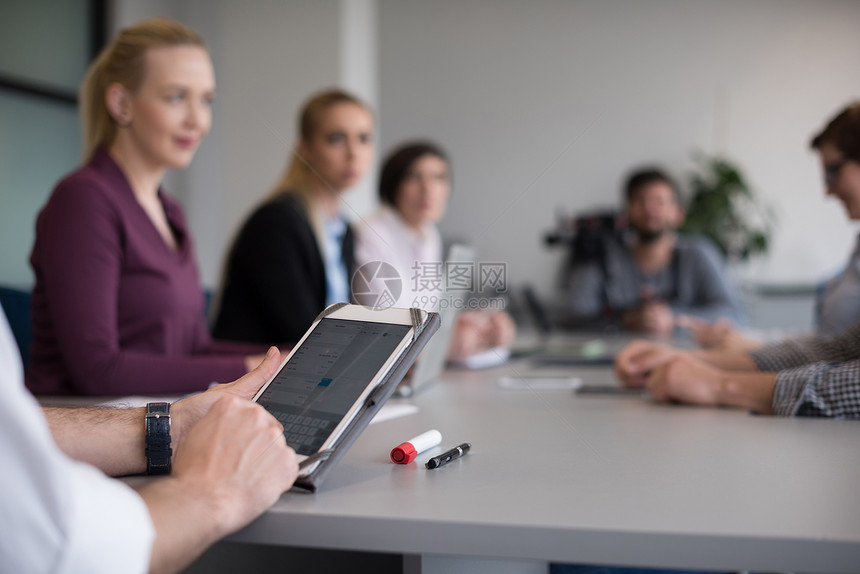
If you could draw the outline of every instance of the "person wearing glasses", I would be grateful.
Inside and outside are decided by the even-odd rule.
[[[617,355],[615,365],[616,374],[626,386],[646,387],[654,398],[661,401],[713,406],[741,407],[762,414],[859,419],[860,415],[860,320],[856,322],[840,336],[813,336],[787,340],[754,350],[741,348],[684,350],[652,341],[634,341]],[[840,112],[810,143],[820,155],[827,194],[840,198],[851,220],[860,219],[860,102],[855,102]],[[619,567],[561,564],[550,564],[550,574],[639,574],[642,570]],[[856,252],[846,273],[857,275]],[[679,571],[647,570],[651,574]],[[850,279],[854,284],[860,288],[858,280]]]
[[[697,404],[741,407],[765,414],[843,418],[860,418],[860,321],[855,313],[855,323],[839,336],[817,335],[788,339],[751,351],[747,349],[716,349],[682,350],[652,342],[634,341],[616,357],[616,373],[627,386],[645,386],[657,400]],[[827,192],[839,198],[851,219],[860,219],[860,102],[855,102],[840,112],[810,143],[820,156]],[[860,290],[856,255],[846,273],[845,285]],[[852,309],[850,304],[844,304],[845,313]]]
[[[835,197],[841,202],[848,218],[853,221],[860,221],[860,182],[857,175],[860,158],[860,101],[856,101],[840,111],[819,134],[811,140],[811,147],[819,153],[822,165],[826,195]],[[815,335],[834,336],[845,332],[860,320],[860,235],[854,249],[843,271],[825,283],[819,291],[815,307]],[[752,350],[762,347],[764,343],[745,336],[726,323],[720,321],[713,323],[701,323],[691,322],[690,326],[700,344],[708,348],[732,348]]]

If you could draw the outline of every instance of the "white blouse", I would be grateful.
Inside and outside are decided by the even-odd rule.
[[[444,269],[441,236],[435,224],[427,223],[417,230],[409,226],[394,209],[383,205],[380,211],[356,225],[356,239],[355,248],[357,276],[352,279],[353,294],[358,302],[367,305],[406,307],[417,307],[430,311],[436,311],[442,294]],[[381,262],[391,266],[399,278],[399,283],[390,273],[391,269],[381,265]]]

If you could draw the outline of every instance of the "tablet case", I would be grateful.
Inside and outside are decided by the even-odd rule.
[[[311,491],[316,492],[327,475],[362,432],[382,406],[391,396],[433,334],[439,329],[441,321],[438,313],[432,312],[428,313],[426,318],[422,323],[420,310],[412,307],[411,312],[414,329],[412,341],[385,377],[370,394],[361,410],[355,417],[330,449],[331,453],[327,459],[319,463],[313,472],[298,479],[294,486]],[[336,303],[326,308],[316,319],[320,320],[348,303]]]

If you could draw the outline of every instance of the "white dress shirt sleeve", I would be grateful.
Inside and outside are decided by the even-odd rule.
[[[0,475],[0,522],[3,526],[3,534],[0,538],[0,564],[10,572],[147,572],[154,536],[154,528],[146,504],[135,491],[123,483],[109,478],[93,467],[70,459],[55,444],[44,416],[36,401],[24,388],[21,360],[4,315],[0,312],[0,415],[0,460],[4,461]]]

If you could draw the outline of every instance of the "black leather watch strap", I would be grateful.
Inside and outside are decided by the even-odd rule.
[[[147,475],[162,475],[171,473],[171,462],[172,450],[170,446],[171,441],[170,432],[170,419],[169,410],[170,404],[166,402],[148,403],[145,418],[145,427],[146,443],[145,454],[147,461]]]

